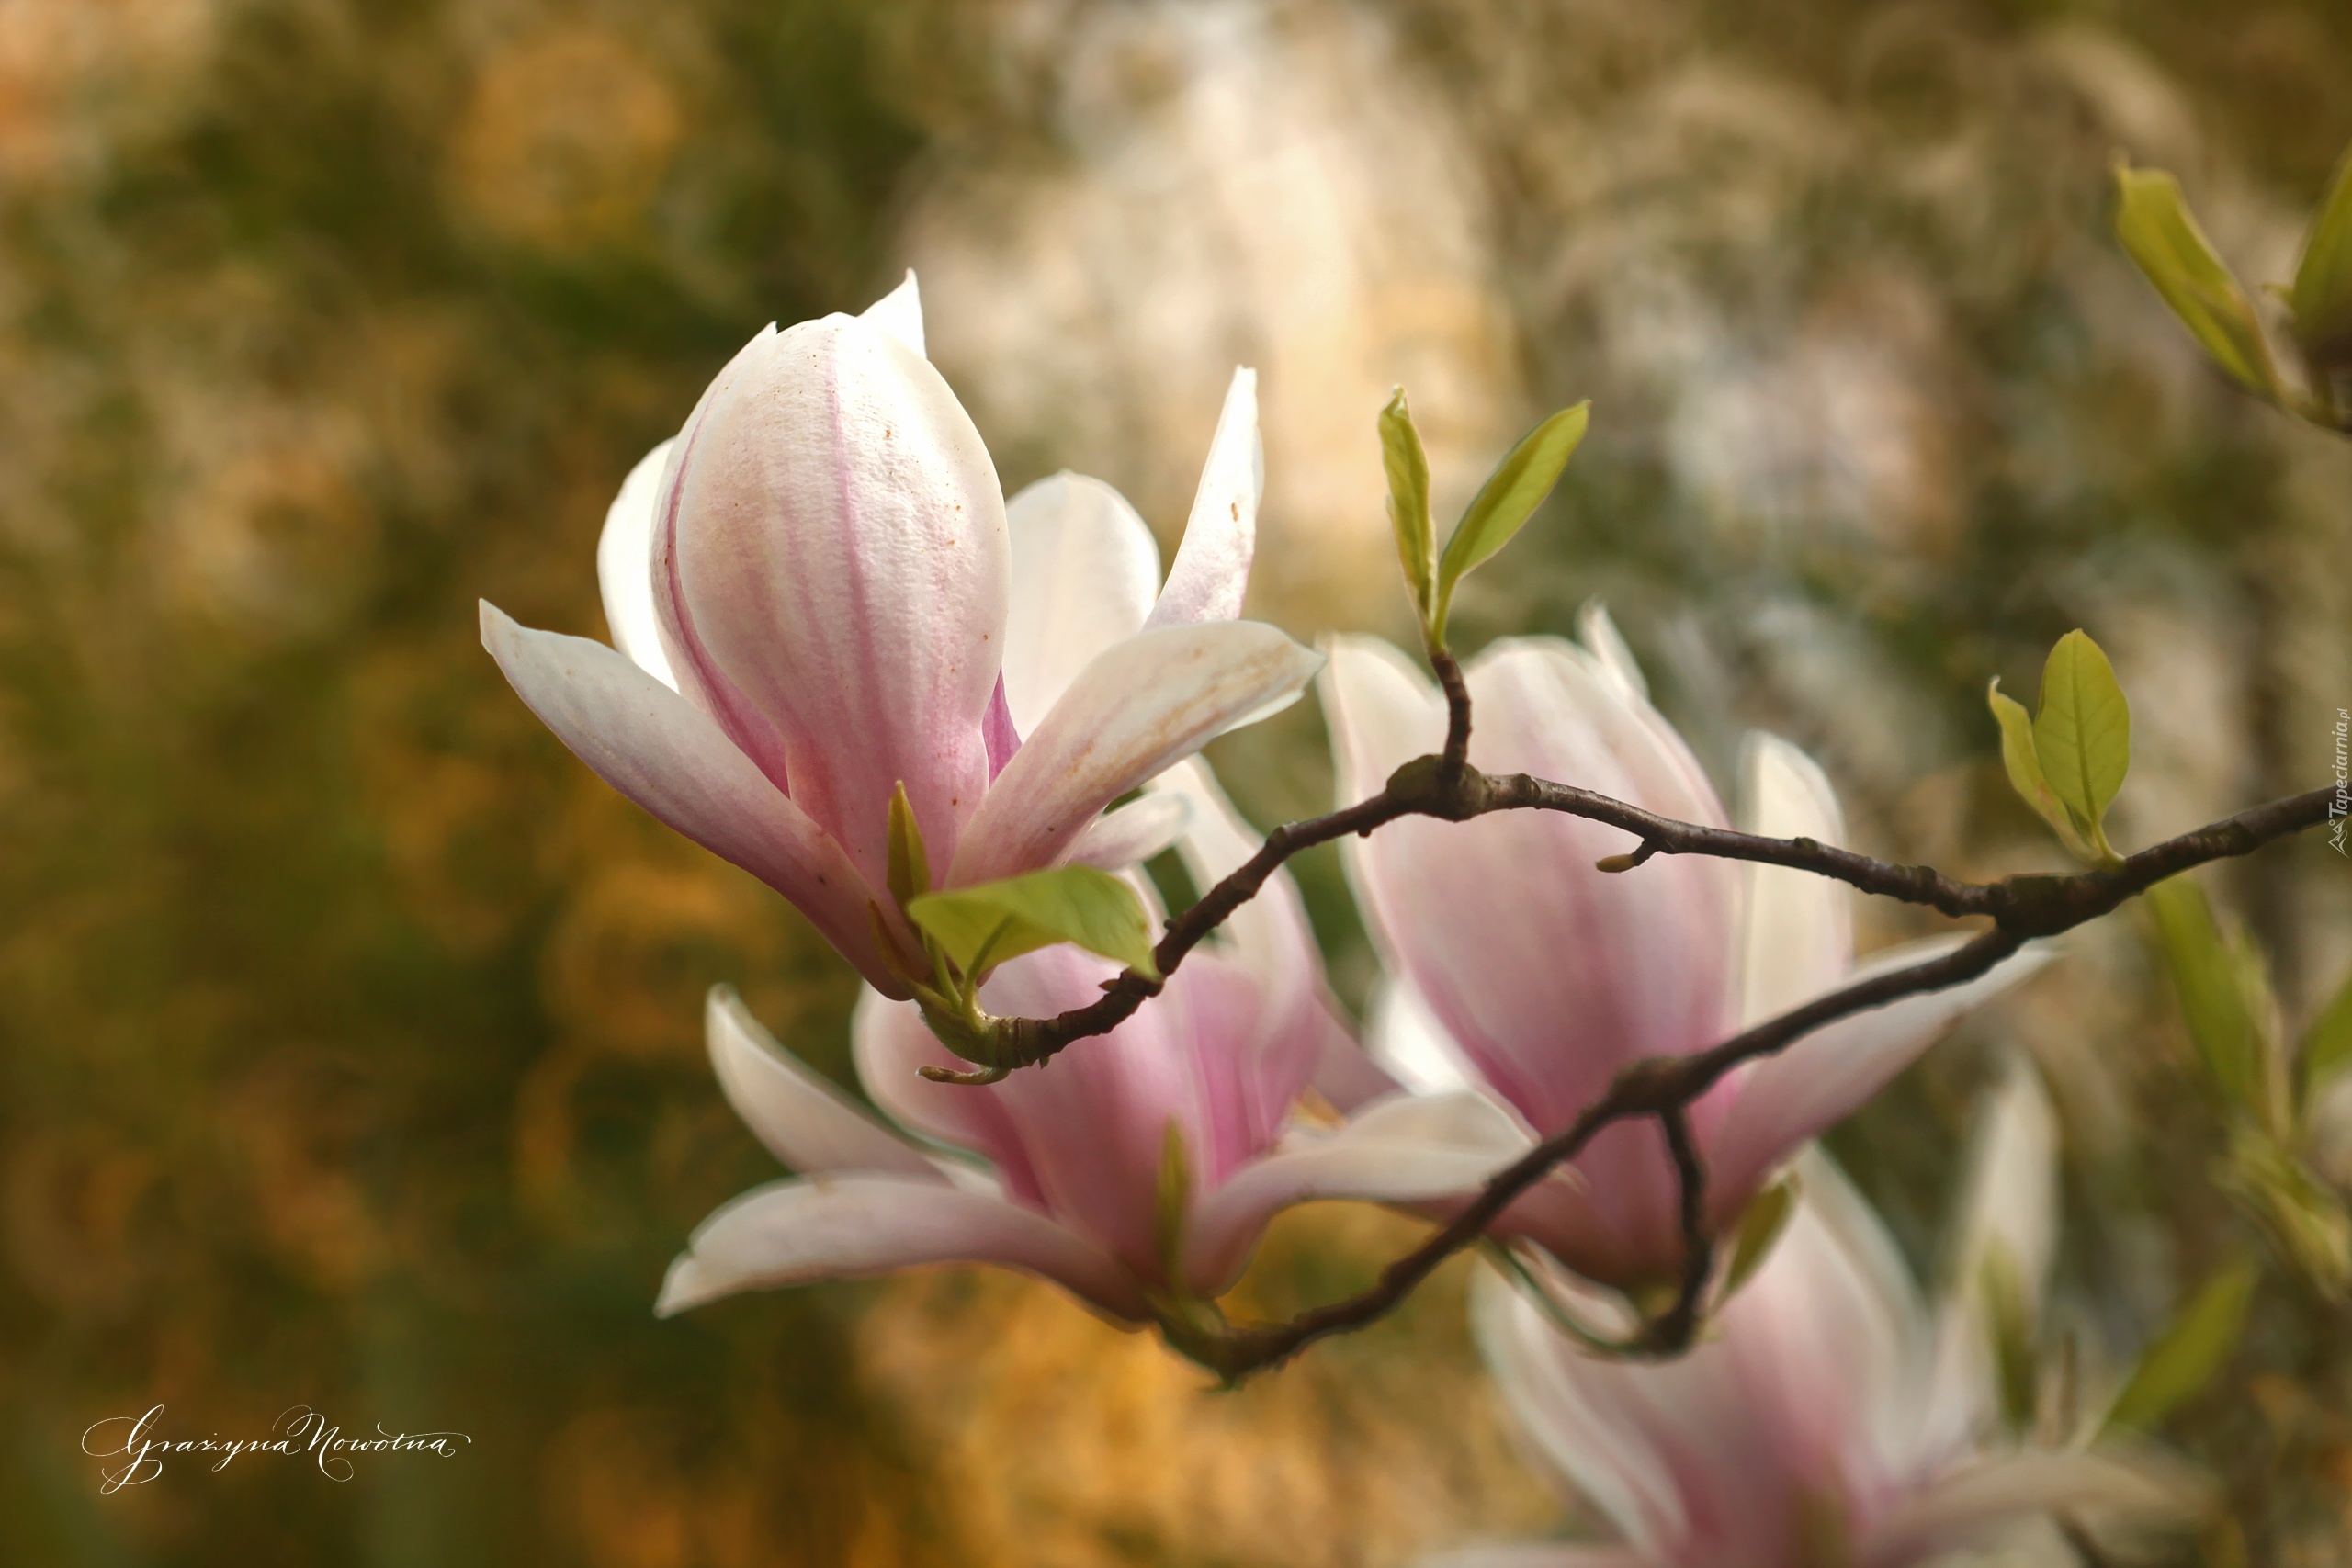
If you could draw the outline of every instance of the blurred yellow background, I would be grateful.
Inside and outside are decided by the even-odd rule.
[[[700,995],[729,981],[784,1041],[845,1081],[852,975],[775,896],[642,818],[572,761],[514,700],[475,640],[479,595],[532,625],[600,635],[593,544],[618,479],[759,325],[863,305],[916,265],[936,357],[989,439],[1008,489],[1067,466],[1121,485],[1170,543],[1233,363],[1262,369],[1269,488],[1256,608],[1298,630],[1402,627],[1372,420],[1393,382],[1408,386],[1447,511],[1539,412],[1591,395],[1594,433],[1557,500],[1459,611],[1468,637],[1565,627],[1584,598],[1606,597],[1700,752],[1720,769],[1749,724],[1807,744],[1849,793],[1861,846],[1981,874],[2050,856],[1999,783],[1980,692],[2080,623],[2113,652],[2142,723],[2123,832],[2140,841],[2321,780],[2334,712],[2352,695],[2352,446],[2268,418],[2217,384],[2106,236],[2112,153],[2176,169],[2224,251],[2254,279],[2286,276],[2303,212],[2352,134],[2352,11],[2312,0],[0,0],[0,1560],[13,1564],[1359,1565],[1557,1524],[1559,1507],[1517,1461],[1467,1343],[1456,1269],[1395,1321],[1232,1395],[1025,1280],[956,1273],[750,1298],[657,1325],[649,1309],[665,1261],[711,1204],[775,1170],[720,1100],[700,1054]],[[2226,1242],[2171,1015],[2124,920],[2082,942],[2069,972],[1925,1064],[1838,1142],[1923,1259],[1967,1100],[1996,1041],[2034,1053],[2069,1123],[2075,1311],[2135,1337]],[[2346,1562],[2352,1331],[2324,1304],[2284,1303],[2259,1322],[2257,1398],[2199,1407],[2183,1440],[2222,1469],[2264,1562]],[[298,1402],[345,1425],[468,1433],[459,1458],[381,1460],[346,1484],[263,1457],[102,1495],[83,1429],[160,1404],[172,1434],[256,1436]],[[2352,958],[2352,881],[2314,840],[2220,877],[2301,1009]],[[1290,1216],[1244,1293],[1270,1312],[1360,1284],[1415,1226],[1363,1210]],[[1311,703],[1213,753],[1261,822],[1322,808],[1329,777]],[[1302,866],[1343,995],[1360,999],[1371,962],[1329,857]]]

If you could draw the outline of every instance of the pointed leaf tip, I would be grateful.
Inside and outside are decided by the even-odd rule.
[[[2173,175],[2161,170],[2137,170],[2119,160],[2115,169],[2120,199],[2115,223],[2117,236],[2136,265],[2217,366],[2248,390],[2269,401],[2280,401],[2282,390],[2267,341],[2250,300],[2194,219]]]
[[[1410,414],[1403,387],[1397,387],[1378,418],[1384,468],[1387,480],[1389,515],[1407,583],[1426,636],[1430,628],[1435,592],[1435,546],[1429,503],[1429,470],[1425,451]]]
[[[979,969],[1065,941],[1158,979],[1148,918],[1136,893],[1121,878],[1089,865],[1069,864],[1016,877],[914,897],[906,906],[910,917],[968,977]]]
[[[1586,434],[1589,418],[1589,400],[1559,412],[1542,423],[1510,451],[1486,481],[1449,540],[1439,564],[1436,586],[1436,609],[1432,618],[1435,634],[1442,641],[1453,595],[1461,579],[1502,549],[1548,495]]]
[[[2035,749],[2047,784],[2075,818],[2078,829],[2103,858],[2114,858],[2103,832],[2103,818],[2129,771],[2131,739],[2130,708],[2105,653],[2086,633],[2079,629],[2067,633],[2053,648],[2044,667],[2040,709],[2031,727]]]
[[[1987,703],[2001,730],[2003,763],[2013,790],[2048,824],[2069,852],[2085,861],[2097,860],[2097,854],[2076,831],[2066,809],[2045,778],[2036,746],[2033,720],[2022,705],[2000,692],[1997,677],[1988,684]]]
[[[2223,1369],[2236,1350],[2259,1272],[2252,1259],[2242,1259],[2211,1279],[2185,1306],[2142,1357],[2108,1415],[2106,1429],[2147,1428],[2204,1388]]]
[[[2340,365],[2352,356],[2352,149],[2348,149],[2338,164],[2309,234],[2289,298],[2297,337],[2307,352]]]

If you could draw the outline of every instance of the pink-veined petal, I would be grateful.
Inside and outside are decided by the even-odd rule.
[[[679,614],[705,665],[751,703],[783,739],[791,795],[878,886],[886,868],[888,801],[902,782],[936,864],[951,859],[960,826],[978,807],[989,775],[982,723],[996,687],[1006,618],[1008,546],[997,475],[977,432],[938,371],[893,335],[854,317],[835,316],[797,325],[747,349],[681,444],[672,507],[656,531],[657,569],[671,575]]]
[[[1040,1213],[962,1188],[896,1175],[859,1174],[793,1179],[750,1190],[715,1211],[695,1231],[685,1252],[671,1264],[655,1311],[665,1317],[742,1291],[777,1288],[825,1280],[859,1278],[932,1264],[990,1264],[1019,1269],[1054,1281],[1114,1318],[1135,1323],[1148,1317],[1148,1307],[1135,1282],[1104,1250]]]
[[[1186,1234],[1186,1272],[1193,1288],[1207,1295],[1219,1294],[1238,1278],[1266,1224],[1282,1208],[1321,1198],[1410,1202],[1464,1194],[1527,1150],[1528,1135],[1506,1112],[1482,1095],[1465,1092],[1437,1096],[1401,1095],[1374,1103],[1334,1131],[1302,1129],[1282,1151],[1241,1168],[1224,1186],[1201,1197]]]
[[[1276,869],[1253,897],[1238,908],[1221,928],[1224,950],[1268,987],[1276,1011],[1296,1009],[1308,999],[1328,1004],[1319,948],[1296,885],[1286,869]],[[1262,848],[1263,840],[1231,805],[1204,760],[1195,756],[1176,763],[1150,782],[1146,798],[1182,800],[1186,807],[1186,826],[1173,844],[1198,892],[1204,893],[1241,867]]]
[[[1285,869],[1279,869],[1225,923],[1208,956],[1246,974],[1256,989],[1259,1038],[1250,1055],[1248,1078],[1267,1115],[1256,1142],[1265,1142],[1307,1081],[1343,1113],[1399,1087],[1367,1058],[1341,1020],[1324,977],[1320,951],[1295,883]],[[1226,796],[1206,761],[1195,756],[1175,764],[1151,782],[1147,798],[1164,797],[1185,803],[1188,825],[1174,844],[1196,888],[1203,893],[1246,864],[1264,842]]]
[[[1218,622],[1145,631],[1095,657],[996,780],[957,849],[946,886],[961,887],[1051,865],[1110,800],[1136,787],[1231,727],[1299,690],[1317,667],[1317,658],[1272,626],[1252,622]]]
[[[874,1101],[899,1124],[952,1149],[987,1157],[1009,1198],[1043,1213],[1046,1205],[1035,1174],[1002,1101],[984,1088],[935,1084],[920,1077],[920,1068],[926,1065],[967,1070],[933,1035],[911,1002],[892,1000],[869,987],[863,991],[852,1015],[852,1049],[860,1083]]]
[[[1027,486],[1006,505],[1011,551],[1009,615],[1002,670],[1011,716],[1021,735],[1031,735],[1086,665],[1103,650],[1141,630],[1159,582],[1159,549],[1148,528],[1116,490],[1100,480],[1065,471]]]
[[[752,1015],[731,987],[717,986],[710,991],[706,1006],[707,1050],[726,1099],[750,1129],[776,1157],[803,1175],[840,1171],[886,1172],[917,1179],[945,1180],[922,1154],[881,1124],[835,1086],[788,1054]]]
[[[1807,1506],[1883,1483],[1872,1423],[1883,1405],[1883,1393],[1919,1346],[1901,1301],[1889,1301],[1875,1261],[1852,1250],[1850,1228],[1832,1218],[1809,1185],[1779,1243],[1748,1287],[1721,1310],[1708,1336],[1682,1359],[1657,1365],[1600,1359],[1582,1353],[1518,1292],[1482,1278],[1476,1301],[1480,1340],[1510,1403],[1544,1456],[1597,1504],[1628,1539],[1675,1562],[1768,1562],[1783,1561],[1775,1546],[1797,1541]]]
[[[662,647],[651,575],[651,539],[662,483],[675,438],[659,444],[629,471],[607,513],[596,553],[601,598],[615,648],[662,683],[677,691],[679,682]]]
[[[1327,1027],[1323,1030],[1310,1082],[1316,1092],[1343,1115],[1351,1115],[1373,1101],[1395,1094],[1404,1086],[1382,1068],[1337,1018],[1326,1012]]]
[[[786,741],[775,721],[715,665],[682,599],[673,547],[680,509],[682,471],[698,446],[707,415],[723,395],[748,372],[763,365],[777,333],[772,322],[735,354],[705,389],[669,448],[655,494],[647,566],[662,653],[681,694],[707,714],[782,792],[790,793]]]
[[[608,784],[670,827],[762,879],[788,898],[872,984],[901,987],[876,946],[866,911],[874,894],[838,844],[775,788],[705,714],[613,649],[591,640],[524,628],[485,601],[481,609],[482,641],[525,703],[584,762]]]
[[[1686,1525],[1675,1465],[1659,1450],[1652,1406],[1622,1407],[1623,1377],[1594,1376],[1600,1366],[1559,1332],[1538,1307],[1496,1272],[1482,1268],[1472,1280],[1472,1320],[1480,1350],[1538,1463],[1563,1491],[1582,1494],[1634,1549],[1665,1562],[1676,1561],[1665,1549],[1680,1536]]]
[[[1257,514],[1263,486],[1263,457],[1258,426],[1255,370],[1237,368],[1228,389],[1183,536],[1165,583],[1146,624],[1154,626],[1238,619],[1243,605],[1254,549]]]
[[[1710,1173],[1709,1213],[1717,1224],[1730,1223],[1770,1174],[1804,1143],[1838,1122],[1871,1098],[1967,1013],[2036,971],[2052,956],[2047,948],[2028,947],[1975,980],[1856,1014],[1804,1036],[1777,1055],[1757,1062],[1738,1083],[1724,1122],[1712,1136],[1702,1136]],[[1969,940],[1955,933],[1874,953],[1852,976],[1856,981],[1941,957]]]
[[[1852,966],[1851,891],[1842,882],[1794,869],[1751,863],[1744,867],[1747,888],[1738,1022],[1743,1027],[1770,1018],[1837,986]],[[1740,826],[1748,832],[1780,838],[1807,837],[1828,846],[1844,842],[1843,817],[1826,776],[1802,750],[1779,738],[1754,731],[1745,740],[1741,761]]]
[[[1543,1132],[1564,1126],[1632,1059],[1702,1049],[1730,1032],[1736,872],[1725,863],[1662,856],[1633,874],[1613,876],[1596,870],[1595,861],[1634,846],[1626,832],[1559,814],[1520,812],[1454,824],[1407,818],[1345,848],[1371,925],[1395,968],[1408,976],[1483,1078]],[[1721,824],[1723,810],[1688,750],[1586,651],[1553,638],[1498,642],[1467,671],[1476,706],[1470,761],[1492,772],[1524,772],[1594,789],[1686,820]],[[1377,705],[1353,701],[1346,687],[1402,685],[1381,671],[1385,660],[1360,660],[1333,704],[1345,771],[1360,788],[1375,763],[1408,747],[1404,732],[1384,742],[1355,733],[1358,713],[1368,705],[1402,715],[1396,696]],[[1702,1101],[1693,1121],[1703,1134],[1715,1111]]]
[[[861,319],[893,337],[918,355],[926,355],[925,332],[916,274],[909,268],[900,283],[861,313]]]

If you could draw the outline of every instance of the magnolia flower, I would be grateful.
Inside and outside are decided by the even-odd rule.
[[[888,949],[923,951],[887,888],[888,801],[903,784],[939,887],[996,880],[1072,858],[1122,864],[1166,845],[1167,814],[1124,821],[1102,810],[1218,733],[1295,695],[1317,660],[1274,627],[1239,620],[1262,479],[1252,372],[1236,372],[1174,569],[1159,585],[1155,551],[1061,558],[1050,539],[1059,521],[1018,538],[979,434],[924,353],[912,276],[861,318],[838,315],[759,334],[718,374],[680,432],[630,473],[606,520],[597,563],[615,647],[524,628],[484,603],[482,638],[520,695],[584,762],[660,819],[776,887],[886,994],[908,994]],[[1014,500],[1061,520],[1094,511],[1134,516],[1107,486],[1065,475]],[[1057,637],[1063,615],[1116,637]],[[1081,644],[1089,658],[1076,669],[1054,661]]]
[[[1698,856],[1658,856],[1629,873],[1602,874],[1595,861],[1635,847],[1623,830],[1558,814],[1519,810],[1453,824],[1410,818],[1343,844],[1347,866],[1392,978],[1368,1043],[1393,1073],[1420,1086],[1476,1086],[1508,1106],[1532,1136],[1564,1128],[1635,1058],[1692,1053],[1864,974],[1905,966],[1950,951],[1964,938],[1946,936],[1882,953],[1855,971],[1847,889],[1811,874]],[[1469,761],[1490,772],[1524,772],[1596,790],[1672,818],[1720,827],[1727,816],[1695,758],[1647,700],[1643,678],[1605,615],[1586,613],[1583,647],[1549,637],[1499,641],[1467,668],[1475,715]],[[1969,1008],[2030,970],[2039,955],[2021,955],[1973,983],[1894,1003],[1815,1031],[1779,1055],[1736,1070],[1690,1109],[1693,1138],[1706,1165],[1706,1222],[1720,1234],[1802,1145],[1864,1102]],[[1635,1291],[1674,1281],[1682,1254],[1676,1176],[1656,1123],[1645,1120],[1604,1129],[1566,1172],[1516,1201],[1494,1233],[1532,1240],[1587,1278]],[[1322,685],[1342,807],[1371,795],[1400,762],[1440,748],[1446,722],[1442,697],[1401,653],[1374,638],[1335,638]],[[1792,745],[1759,735],[1743,755],[1743,828],[1837,843],[1843,832],[1838,803],[1821,771]]]
[[[1826,1156],[1815,1152],[1798,1164],[1801,1195],[1780,1241],[1750,1281],[1716,1314],[1708,1338],[1675,1362],[1642,1363],[1589,1357],[1555,1328],[1535,1301],[1487,1272],[1476,1282],[1474,1307],[1481,1347],[1539,1464],[1615,1527],[1619,1544],[1487,1547],[1445,1556],[1442,1568],[1896,1568],[1996,1541],[2056,1564],[2072,1559],[2039,1516],[2053,1511],[2080,1525],[2177,1513],[2196,1489],[2143,1453],[2017,1448],[2005,1432],[1986,1288],[1996,1257],[2032,1312],[2054,1236],[2051,1112],[2030,1072],[2018,1071],[1997,1093],[1983,1124],[1949,1289],[1931,1317],[1883,1226]]]
[[[994,1263],[1048,1278],[1117,1321],[1164,1320],[1231,1287],[1274,1211],[1315,1197],[1418,1200],[1471,1186],[1511,1155],[1515,1134],[1491,1105],[1476,1097],[1387,1096],[1333,1131],[1299,1124],[1292,1115],[1310,1081],[1351,1106],[1379,1081],[1334,1018],[1296,888],[1279,875],[1128,1021],[1040,1069],[981,1089],[922,1079],[922,1065],[956,1066],[910,1004],[866,990],[854,1016],[854,1048],[861,1083],[909,1134],[889,1128],[774,1043],[728,990],[714,991],[708,1010],[709,1051],[728,1100],[770,1150],[801,1174],[741,1195],[708,1218],[671,1269],[656,1309],[666,1315],[739,1291],[938,1263]],[[981,987],[983,1004],[1002,1013],[1046,1015],[1094,998],[1114,965],[1062,946],[1008,961]],[[1183,764],[1156,787],[1190,818],[1179,847],[1195,878],[1213,879],[1238,866],[1257,847],[1197,761]]]
[[[723,1090],[754,1133],[799,1176],[742,1195],[710,1216],[670,1271],[659,1309],[671,1314],[734,1292],[942,1262],[998,1262],[1053,1280],[1111,1317],[1138,1323],[1216,1295],[1237,1278],[1268,1218],[1283,1205],[1329,1195],[1410,1201],[1464,1190],[1511,1156],[1519,1137],[1501,1111],[1477,1096],[1374,1098],[1390,1086],[1336,1022],[1296,886],[1278,873],[1125,1023],[1037,1068],[989,1087],[939,1084],[918,1077],[921,1066],[961,1066],[930,1032],[915,1005],[867,990],[854,1015],[854,1045],[861,1082],[906,1134],[886,1126],[771,1043],[729,993],[713,995],[709,1044]],[[1104,660],[1137,639],[1159,573],[1151,534],[1109,487],[1067,474],[1023,491],[1011,505],[1014,632],[1002,668],[1007,704],[1017,727],[1062,710]],[[1199,761],[1189,760],[1157,778],[1142,797],[1105,820],[1149,824],[1138,842],[1170,838],[1203,887],[1237,869],[1259,846]],[[980,1004],[999,1015],[1046,1016],[1096,998],[1113,964],[1060,946],[1005,962],[980,987]],[[1294,1114],[1309,1083],[1352,1119],[1334,1131],[1304,1124]],[[1156,909],[1148,882],[1130,876],[1139,897]]]

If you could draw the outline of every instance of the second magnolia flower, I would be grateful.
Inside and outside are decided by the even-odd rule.
[[[1457,824],[1409,818],[1342,846],[1359,901],[1393,978],[1367,1042],[1392,1072],[1426,1088],[1475,1086],[1510,1110],[1532,1138],[1561,1131],[1635,1059],[1696,1053],[1855,977],[1845,886],[1807,873],[1707,857],[1658,855],[1626,874],[1601,873],[1595,862],[1636,847],[1626,831],[1555,812],[1513,811]],[[1690,748],[1649,703],[1643,678],[1606,615],[1588,611],[1582,645],[1544,637],[1492,644],[1465,671],[1476,716],[1468,760],[1481,769],[1567,782],[1689,823],[1728,827],[1728,815]],[[2031,970],[2042,955],[2029,951],[1973,982],[1848,1017],[1728,1076],[1689,1111],[1693,1138],[1706,1168],[1706,1224],[1720,1235],[1804,1144],[1861,1105],[1967,1010]],[[1645,1119],[1605,1128],[1567,1169],[1532,1190],[1510,1208],[1494,1233],[1534,1242],[1585,1277],[1637,1292],[1675,1284],[1683,1254],[1677,1176],[1657,1125]],[[1436,688],[1400,651],[1374,638],[1343,637],[1330,643],[1323,689],[1342,807],[1374,793],[1396,767],[1442,744],[1447,710]],[[1743,758],[1743,829],[1837,843],[1844,833],[1837,799],[1818,768],[1789,743],[1758,735]],[[1874,954],[1864,971],[1905,966],[1950,951],[1965,938],[1951,935]]]
[[[483,639],[523,699],[591,768],[656,817],[782,891],[878,989],[904,997],[907,985],[884,943],[918,955],[923,948],[886,889],[888,801],[903,783],[942,887],[993,881],[1080,857],[1115,867],[1164,848],[1175,825],[1163,811],[1126,822],[1102,809],[1227,728],[1295,694],[1317,659],[1273,626],[1238,620],[1249,573],[1261,479],[1252,373],[1237,372],[1181,547],[1165,584],[1067,581],[1069,566],[1049,553],[1015,556],[996,471],[973,423],[924,354],[912,277],[861,318],[838,315],[759,334],[718,375],[681,431],[632,471],[608,518],[597,561],[615,646],[526,629],[485,603]],[[1080,670],[1041,669],[1058,616],[1117,612],[1140,590],[1141,613]],[[1040,498],[1049,510],[1125,503],[1106,491]]]

